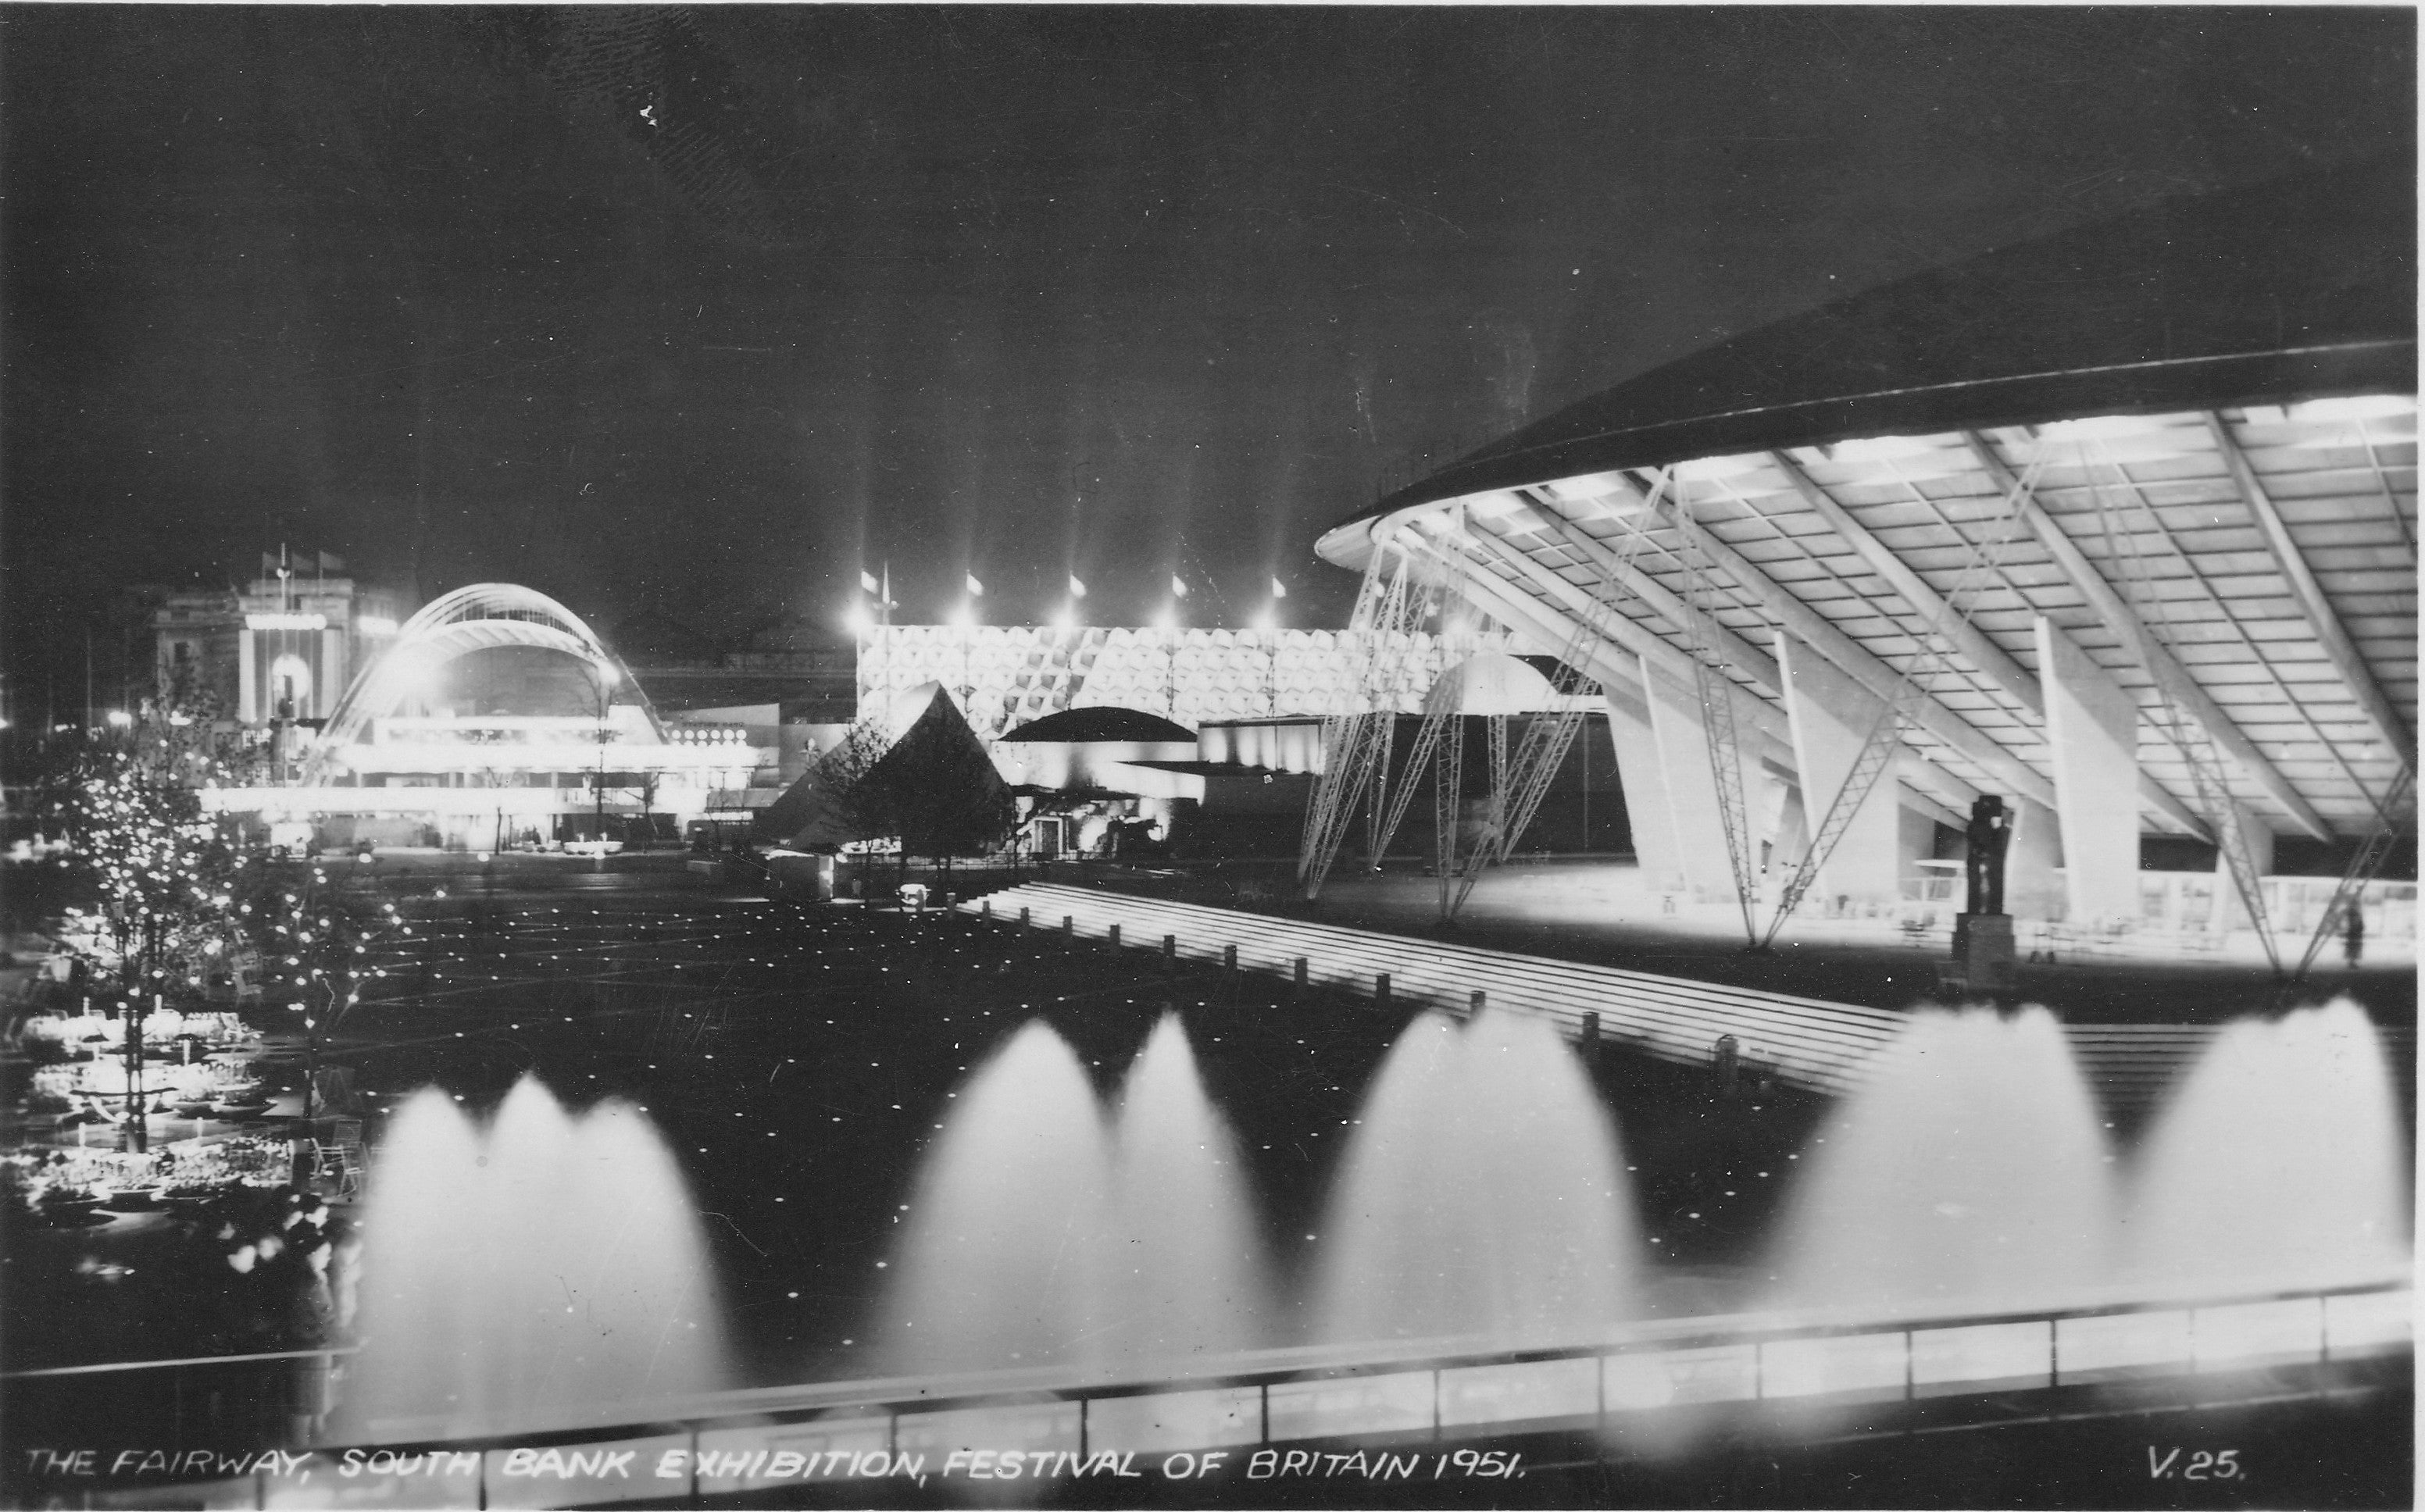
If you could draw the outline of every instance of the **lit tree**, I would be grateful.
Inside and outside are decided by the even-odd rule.
[[[152,708],[119,730],[66,747],[44,781],[40,810],[66,845],[56,863],[69,872],[72,924],[85,919],[115,944],[115,961],[104,962],[128,1001],[129,1136],[136,1150],[147,1142],[141,1106],[142,1027],[146,1011],[156,1001],[198,995],[207,961],[222,953],[235,936],[233,899],[234,855],[202,810],[198,788],[222,770],[201,746],[209,727],[192,716]]]
[[[348,908],[345,890],[331,886],[325,867],[313,864],[305,878],[268,876],[265,888],[239,907],[258,940],[269,979],[265,995],[303,1016],[306,1058],[304,1117],[313,1117],[318,1056],[327,1036],[361,998],[365,970],[363,960],[373,943],[391,934],[410,935],[413,931],[393,901],[381,898],[375,908]]]

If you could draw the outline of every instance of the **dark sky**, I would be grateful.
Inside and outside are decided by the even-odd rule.
[[[8,667],[22,697],[51,642],[80,666],[83,620],[120,582],[230,579],[283,538],[434,592],[478,578],[528,581],[608,625],[650,608],[721,631],[788,613],[836,621],[861,563],[891,560],[907,618],[939,617],[975,570],[994,620],[1040,618],[1074,568],[1096,623],[1144,620],[1175,568],[1199,583],[1193,620],[1243,622],[1280,573],[1295,623],[1338,623],[1354,585],[1309,547],[1411,454],[1445,454],[1664,360],[1860,286],[2144,202],[2377,150],[2412,133],[2415,17],[2405,9],[887,8],[516,9],[18,6],[0,10],[6,327],[0,439]]]

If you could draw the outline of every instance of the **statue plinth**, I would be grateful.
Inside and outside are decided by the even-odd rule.
[[[1953,940],[1953,961],[1969,991],[1983,993],[2011,992],[2016,989],[2014,921],[2009,915],[1965,913],[1956,915]]]

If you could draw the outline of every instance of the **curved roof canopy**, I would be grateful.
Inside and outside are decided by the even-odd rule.
[[[1066,709],[1028,722],[999,738],[1004,742],[1195,742],[1196,733],[1185,726],[1146,711],[1116,706],[1090,706]]]
[[[647,710],[646,695],[593,630],[577,615],[545,594],[514,583],[476,583],[454,590],[426,604],[401,628],[386,651],[357,676],[333,711],[316,749],[324,753],[359,741],[370,720],[389,715],[438,668],[472,652],[505,647],[534,648],[557,652],[587,662],[600,676],[609,702],[635,703]]]
[[[2209,834],[2196,778],[2214,770],[2271,829],[2321,838],[2364,834],[2416,748],[2416,165],[2406,156],[2157,206],[1855,294],[1652,371],[1515,433],[1334,528],[1317,549],[1341,567],[1410,558],[1453,570],[1484,611],[1620,694],[1651,675],[1690,679],[1693,629],[1749,695],[1745,754],[1791,771],[1775,638],[1788,634],[1882,697],[1910,675],[1929,689],[1904,736],[1949,804],[1980,789],[2048,801],[2051,778],[2035,627],[2044,618],[2141,703],[2141,814],[2157,828]],[[2176,724],[2214,756],[2197,771],[2170,735]]]
[[[1850,295],[1656,368],[1513,433],[1358,514],[1358,519],[1405,504],[1557,477],[1855,437],[2024,424],[2091,414],[2135,413],[2414,389],[2416,365],[2416,159],[2400,153],[2221,194],[2166,199],[2125,215],[1999,250]]]

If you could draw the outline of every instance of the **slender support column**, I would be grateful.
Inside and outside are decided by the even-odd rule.
[[[1679,684],[1646,666],[1648,704],[1666,801],[1677,835],[1678,869],[1694,896],[1703,900],[1732,901],[1735,893],[1728,846],[1697,692],[1691,685]]]
[[[2052,809],[2026,799],[2007,800],[2014,816],[2005,864],[2005,912],[2018,919],[2050,920],[2063,911],[2064,886],[2058,871],[2064,864],[2058,818]]]
[[[249,724],[265,722],[266,716],[257,704],[259,675],[256,643],[257,632],[246,626],[238,629],[239,678],[238,718]]]
[[[1887,704],[1794,637],[1779,635],[1778,652],[1787,685],[1787,705],[1805,802],[1823,814],[1833,803],[1857,760],[1870,731]],[[1883,781],[1873,785],[1821,867],[1818,896],[1867,904],[1890,903],[1900,896],[1899,821],[1894,782]]]
[[[1682,849],[1667,795],[1660,753],[1646,694],[1636,682],[1604,684],[1612,741],[1641,878],[1646,892],[1672,891],[1681,886]]]
[[[2035,626],[2042,683],[2047,694],[2048,732],[2064,867],[2068,922],[2082,927],[2139,915],[2137,786],[2137,706],[2128,691],[2040,616]]]
[[[349,671],[345,632],[334,626],[322,629],[320,664],[313,691],[310,714],[316,717],[326,717],[333,713],[335,706],[349,685]]]
[[[1810,820],[1801,788],[1797,786],[1786,788],[1776,820],[1769,867],[1771,878],[1790,877],[1811,844]]]

